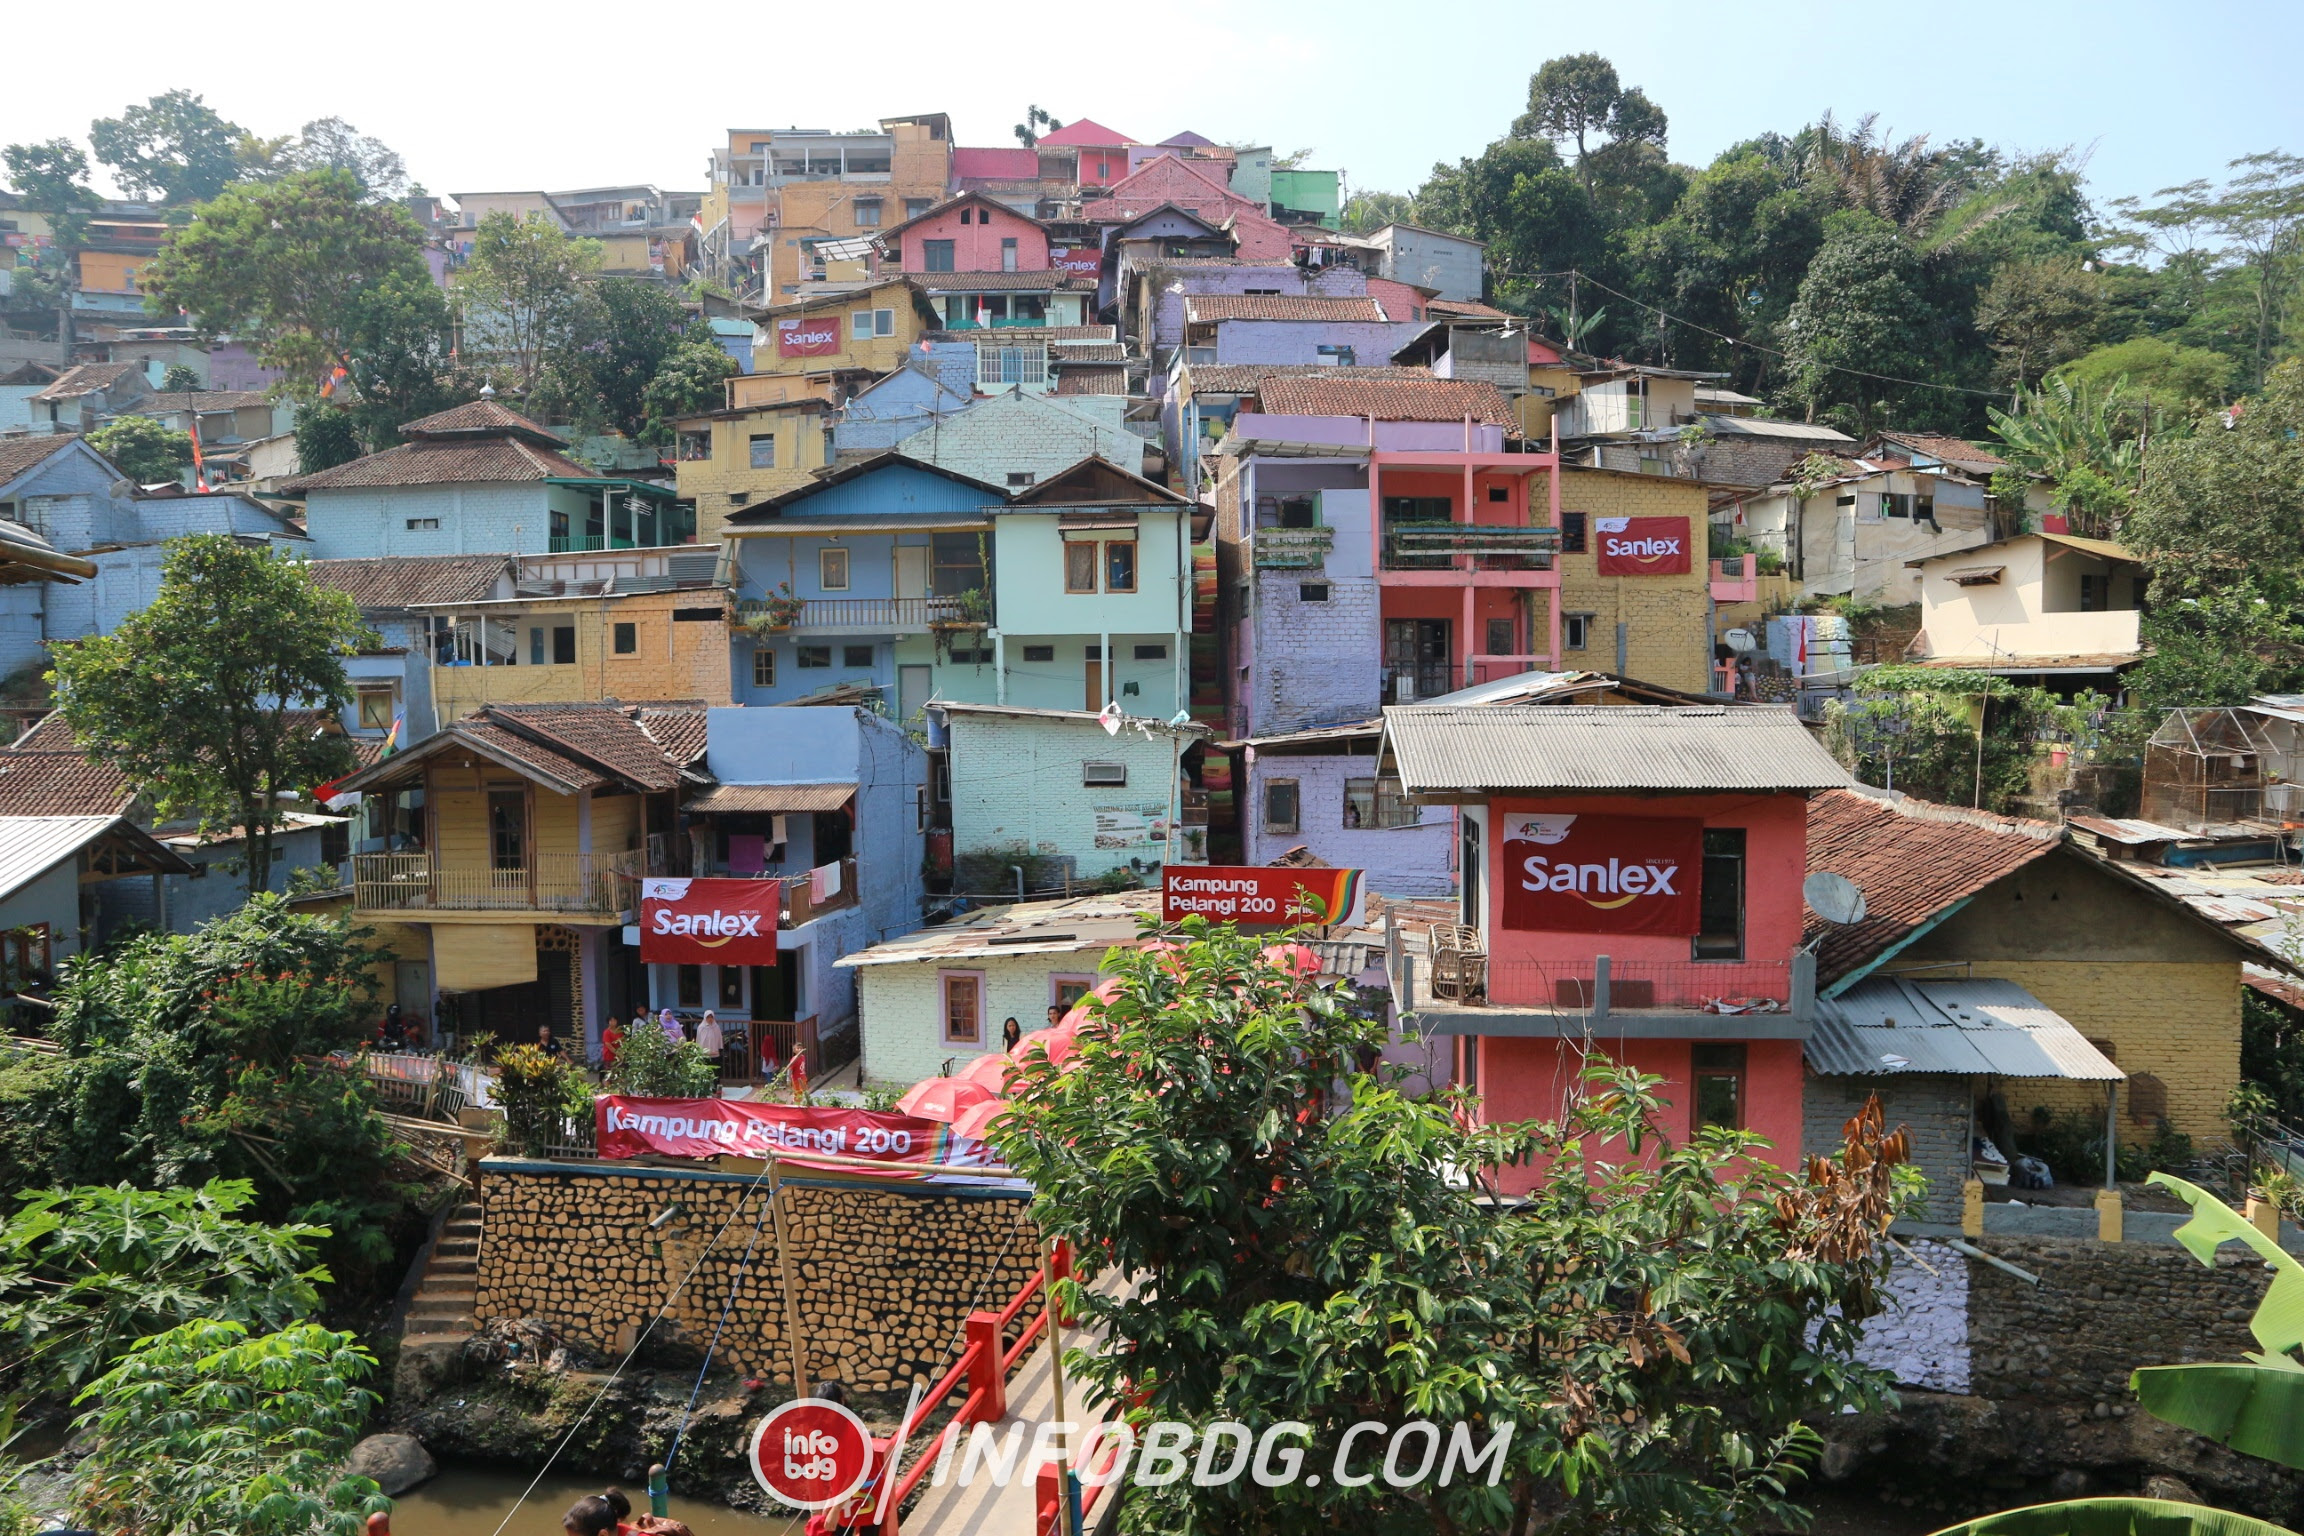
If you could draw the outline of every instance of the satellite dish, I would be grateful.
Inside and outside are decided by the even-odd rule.
[[[1730,628],[1722,634],[1722,640],[1734,651],[1740,653],[1750,653],[1756,649],[1755,637],[1746,628]]]
[[[1843,926],[1863,921],[1867,911],[1864,894],[1855,883],[1836,873],[1818,871],[1808,875],[1803,882],[1803,895],[1807,905],[1828,923]]]

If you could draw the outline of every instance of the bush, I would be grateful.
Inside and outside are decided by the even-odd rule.
[[[542,1156],[551,1145],[561,1141],[567,1120],[590,1117],[594,1095],[585,1075],[562,1058],[532,1045],[517,1045],[499,1051],[495,1062],[498,1074],[496,1093],[505,1114],[507,1143],[524,1156]]]
[[[718,1067],[693,1040],[673,1040],[645,1013],[634,1020],[619,1049],[616,1062],[606,1073],[607,1086],[614,1094],[658,1098],[695,1098],[716,1096],[718,1089]]]
[[[2046,1161],[2060,1183],[2087,1186],[2101,1183],[2104,1153],[2104,1121],[2100,1115],[2083,1112],[2056,1114],[2041,1105],[2031,1109],[2031,1132],[2018,1134],[2018,1149]],[[2193,1140],[2162,1119],[2150,1139],[2142,1143],[2120,1142],[2115,1151],[2115,1176],[2122,1182],[2139,1182],[2152,1172],[2183,1169],[2193,1158]]]

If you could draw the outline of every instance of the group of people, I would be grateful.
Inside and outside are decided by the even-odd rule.
[[[670,1008],[664,1008],[651,1021],[673,1042],[693,1040],[709,1059],[719,1060],[727,1046],[727,1033],[712,1010],[705,1010],[691,1032]],[[601,1031],[601,1066],[614,1066],[627,1033],[618,1019],[611,1015]],[[772,1039],[764,1042],[763,1065],[768,1066],[775,1050]],[[633,1028],[645,1028],[650,1021],[644,1014],[635,1016]],[[777,1059],[769,1071],[781,1070],[781,1062]]]

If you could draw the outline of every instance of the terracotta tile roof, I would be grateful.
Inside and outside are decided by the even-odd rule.
[[[78,752],[76,739],[60,713],[52,712],[40,720],[13,743],[9,750],[20,752]]]
[[[400,434],[412,438],[466,437],[511,435],[551,448],[565,448],[569,442],[494,400],[474,400],[399,426]]]
[[[1429,367],[1327,366],[1312,364],[1196,364],[1188,365],[1187,372],[1194,393],[1249,393],[1268,379],[1301,376],[1354,379],[1432,378]]]
[[[1817,941],[1819,985],[1827,985],[1875,960],[1952,906],[2053,851],[2064,839],[2057,825],[1914,800],[1890,801],[1853,791],[1837,790],[1820,793],[1809,801],[1807,820],[1807,869],[1841,874],[1863,890],[1868,916],[1854,925],[1829,926],[1812,912],[1806,913],[1804,939]]]
[[[557,453],[511,437],[418,440],[310,475],[282,481],[281,493],[294,496],[318,490],[466,483],[533,483],[549,478],[598,478],[592,469]]]
[[[650,789],[670,789],[681,783],[681,775],[664,750],[626,707],[598,704],[529,704],[491,706],[483,717],[495,727],[543,740],[548,746],[607,769],[637,785]]]
[[[522,764],[575,790],[596,789],[614,782],[611,777],[575,756],[557,750],[530,737],[481,718],[456,721],[435,739],[465,739],[513,763]]]
[[[72,399],[113,388],[127,375],[141,370],[141,364],[131,362],[82,364],[69,369],[48,386],[30,398],[34,401],[45,402]]]
[[[1313,374],[1268,379],[1256,391],[1262,413],[1287,416],[1352,416],[1388,420],[1457,422],[1468,416],[1477,424],[1514,427],[1517,421],[1501,391],[1491,382],[1424,377],[1328,378],[1317,376],[1334,370],[1315,370]]]
[[[1965,440],[1942,435],[1895,433],[1881,433],[1878,440],[1899,445],[1931,458],[1955,465],[1976,465],[1995,468],[2007,468],[2007,461],[1992,452]]]
[[[394,557],[312,560],[305,567],[315,583],[347,593],[361,609],[403,609],[434,604],[476,601],[492,595],[497,579],[511,567],[511,558],[503,555]]]
[[[1053,392],[1057,396],[1116,395],[1123,396],[1128,394],[1127,370],[1124,364],[1107,364],[1098,363],[1079,366],[1066,366],[1059,371],[1057,384]]]
[[[1437,298],[1426,300],[1426,311],[1433,316],[1507,320],[1513,318],[1506,312],[1489,305],[1473,301],[1455,301]]]
[[[669,760],[683,767],[693,766],[704,757],[706,748],[707,710],[702,707],[644,705],[635,707],[639,724]]]
[[[1108,325],[1087,326],[1027,327],[1002,327],[997,334],[1004,340],[1028,340],[1050,342],[1079,341],[1110,343],[1115,340],[1115,327]],[[928,332],[928,339],[940,342],[972,343],[990,333],[976,330],[958,331],[939,331]]]
[[[52,434],[0,437],[0,484],[5,484],[40,464],[78,439],[77,434],[53,433]]]
[[[1384,322],[1388,318],[1377,301],[1365,297],[1331,298],[1285,295],[1192,295],[1185,297],[1185,317],[1188,323],[1205,323],[1238,320],[1356,322]]]
[[[123,815],[136,797],[135,788],[117,767],[109,763],[93,763],[77,751],[8,751],[0,751],[0,815]]]
[[[1126,346],[1118,343],[1101,344],[1060,343],[1058,353],[1050,360],[1060,366],[1084,363],[1119,363],[1129,360]]]
[[[270,406],[270,398],[262,391],[162,391],[151,393],[149,410],[169,410],[217,411]]]
[[[1098,284],[1096,277],[1051,268],[1037,271],[927,272],[905,272],[900,274],[926,293],[935,294],[1018,291],[1060,291],[1093,292]]]

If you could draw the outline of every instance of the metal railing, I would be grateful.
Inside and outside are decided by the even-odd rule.
[[[520,866],[499,868],[486,865],[444,864],[430,853],[358,854],[353,859],[354,910],[365,913],[423,910],[448,911],[550,911],[610,915],[633,906],[635,880],[642,874],[646,856],[638,850],[611,854],[542,853]]]
[[[795,631],[839,631],[880,633],[924,631],[934,624],[963,622],[967,617],[960,597],[924,597],[920,598],[829,598],[804,600],[782,627]],[[766,600],[748,599],[737,604],[740,617],[748,622],[762,619],[772,611]]]
[[[1393,571],[1466,569],[1478,571],[1550,571],[1560,543],[1557,529],[1461,523],[1388,523],[1383,532],[1382,553],[1383,569]]]
[[[1316,569],[1321,567],[1333,546],[1334,529],[1325,525],[1306,528],[1267,527],[1254,530],[1252,538],[1253,562],[1259,569]]]
[[[1806,1018],[1813,1005],[1813,972],[1810,957],[1788,960],[1656,962],[1604,956],[1582,961],[1486,960],[1483,994],[1464,1000],[1472,1004],[1606,1018],[1613,1014],[1783,1014]]]

